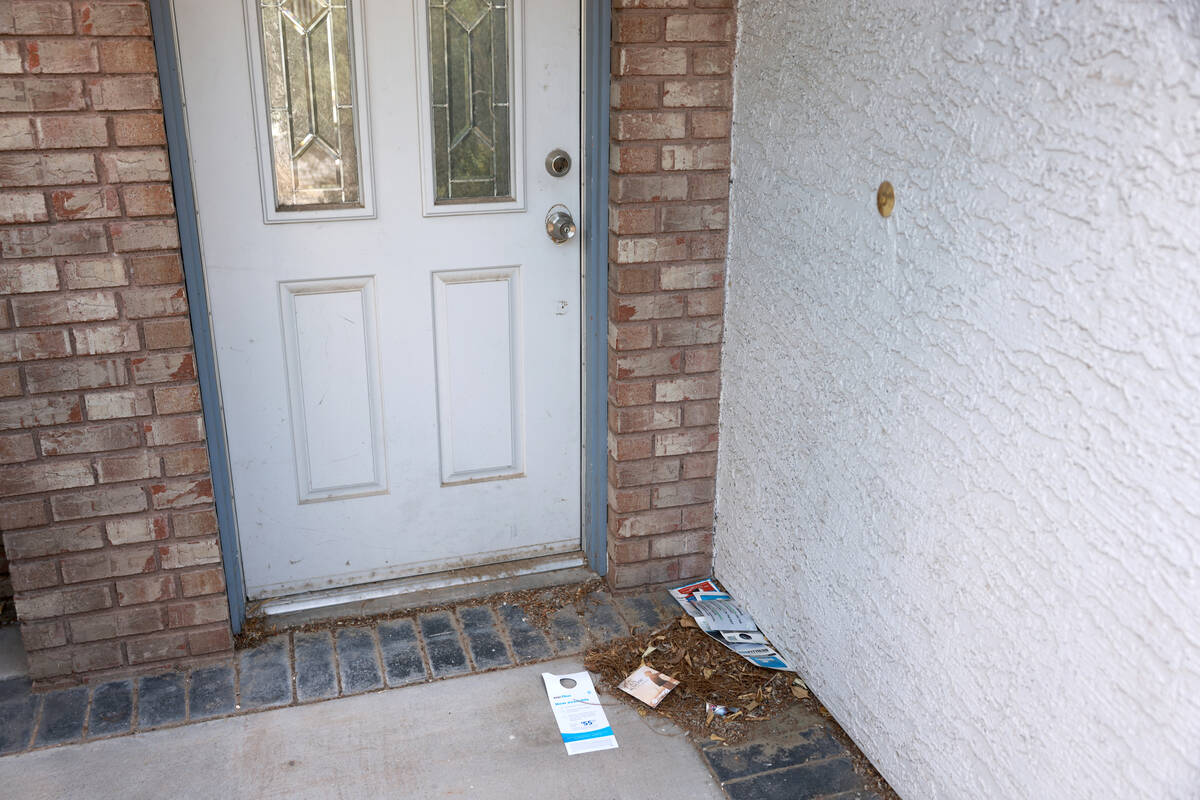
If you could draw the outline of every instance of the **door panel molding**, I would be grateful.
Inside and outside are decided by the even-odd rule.
[[[525,471],[524,346],[520,267],[512,266],[473,270],[433,272],[435,366],[437,385],[442,486],[522,477]]]
[[[279,282],[279,291],[299,503],[306,503],[387,493],[386,441],[383,424],[374,275],[361,277]],[[353,353],[356,358],[330,358],[330,352]],[[354,435],[345,435],[345,425],[353,425]]]

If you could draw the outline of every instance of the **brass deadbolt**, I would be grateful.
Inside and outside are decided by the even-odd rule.
[[[883,181],[880,185],[877,191],[877,207],[879,212],[882,217],[887,218],[892,214],[895,204],[895,196],[894,189],[891,183],[887,181]]]

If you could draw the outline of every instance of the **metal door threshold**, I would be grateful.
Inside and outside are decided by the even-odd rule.
[[[467,600],[503,592],[546,587],[586,581],[598,576],[588,567],[583,552],[561,555],[552,555],[347,587],[315,591],[266,600],[248,606],[248,616],[265,616],[271,625],[284,627],[322,620],[371,615]]]

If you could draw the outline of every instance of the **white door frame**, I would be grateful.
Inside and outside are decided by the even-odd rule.
[[[592,570],[601,576],[607,572],[607,269],[608,149],[610,0],[580,0],[582,13],[581,52],[583,62],[581,96],[582,158],[581,172],[583,205],[581,212],[582,374],[582,546]],[[174,28],[173,0],[149,0],[169,157],[196,360],[230,614],[234,634],[239,633],[246,616],[246,594],[233,500],[232,482],[194,198],[183,95]]]

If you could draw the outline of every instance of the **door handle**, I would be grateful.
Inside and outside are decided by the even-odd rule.
[[[556,244],[562,244],[575,237],[577,232],[577,226],[569,210],[561,204],[557,204],[549,209],[545,220],[547,235]]]

